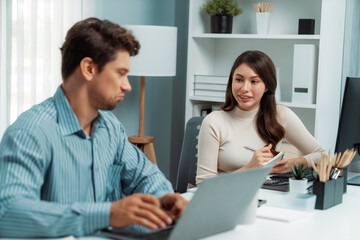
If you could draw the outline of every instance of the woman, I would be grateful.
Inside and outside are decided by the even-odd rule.
[[[274,93],[277,85],[274,63],[267,55],[259,51],[248,51],[241,54],[235,61],[231,70],[226,91],[226,99],[221,111],[216,111],[206,116],[201,127],[199,137],[197,174],[196,181],[198,185],[205,178],[215,176],[219,173],[260,167],[278,153],[281,142],[285,138],[303,153],[302,157],[278,161],[272,170],[272,174],[290,172],[290,165],[302,163],[308,166],[310,157],[315,161],[319,159],[324,149],[307,130],[301,121],[289,108],[276,104]],[[258,149],[252,152],[249,148]]]

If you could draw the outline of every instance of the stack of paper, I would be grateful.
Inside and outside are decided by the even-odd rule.
[[[275,207],[267,206],[265,204],[265,206],[258,207],[256,217],[261,218],[280,221],[285,222],[292,222],[300,219],[305,218],[312,214],[313,213],[303,211],[288,209]]]
[[[227,85],[228,77],[224,76],[202,75],[195,75],[194,88],[194,95],[197,96],[218,97],[225,98],[226,87]]]

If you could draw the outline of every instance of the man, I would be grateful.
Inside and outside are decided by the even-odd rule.
[[[0,145],[0,237],[42,237],[72,235],[80,236],[90,234],[108,226],[123,228],[133,224],[138,224],[151,229],[163,228],[179,218],[187,203],[179,194],[174,194],[171,185],[155,165],[146,159],[145,155],[128,142],[124,128],[109,110],[113,110],[131,89],[127,76],[130,68],[130,57],[137,54],[140,46],[134,36],[118,25],[107,21],[89,18],[74,25],[68,32],[62,48],[62,72],[63,82],[53,97],[23,113],[6,131]]]

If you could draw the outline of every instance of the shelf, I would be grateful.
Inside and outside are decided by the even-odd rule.
[[[215,39],[273,39],[294,40],[318,40],[320,39],[320,35],[308,35],[288,34],[221,34],[201,33],[194,33],[196,34],[192,34],[192,38]]]
[[[277,102],[277,104],[285,105],[285,106],[293,108],[297,108],[312,109],[316,109],[316,104],[312,104],[300,103],[282,102]]]
[[[228,76],[229,71],[235,60],[241,53],[250,50],[257,50],[265,53],[270,57],[278,69],[278,86],[281,90],[281,101],[277,101],[277,103],[290,108],[299,118],[307,129],[320,143],[326,149],[334,149],[340,112],[333,110],[341,108],[341,82],[344,71],[342,62],[346,52],[344,46],[344,36],[349,29],[345,27],[347,12],[346,1],[322,0],[318,1],[310,0],[301,1],[291,0],[278,0],[275,7],[276,14],[272,14],[270,34],[256,34],[256,19],[253,6],[249,1],[241,0],[240,4],[244,11],[240,17],[235,18],[233,25],[234,32],[230,34],[224,34],[210,33],[211,25],[210,17],[202,11],[202,6],[208,0],[189,0],[189,17],[188,28],[189,34],[187,46],[188,59],[187,64],[185,112],[185,122],[195,115],[200,115],[202,109],[206,109],[215,105],[221,105],[225,100],[224,95],[218,94],[216,98],[209,92],[195,92],[195,75],[218,76]],[[294,44],[309,44],[315,46],[317,56],[313,65],[316,84],[313,88],[316,102],[307,101],[314,104],[298,103],[292,100],[294,72]],[[315,19],[315,34],[298,35],[298,23],[300,18],[308,18]],[[295,76],[299,76],[305,79],[298,71]]]
[[[222,98],[213,97],[201,96],[192,96],[189,99],[192,101],[205,102],[215,102],[224,103],[226,99]],[[297,108],[312,109],[316,109],[316,104],[297,103],[285,102],[277,102],[277,104],[279,104],[292,108]]]
[[[218,102],[223,103],[225,102],[225,98],[218,97],[214,97],[200,96],[191,96],[189,99],[192,101],[196,101],[213,102]]]

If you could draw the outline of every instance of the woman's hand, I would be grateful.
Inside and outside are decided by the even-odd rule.
[[[307,167],[307,162],[305,158],[301,157],[299,158],[295,158],[289,159],[283,158],[283,159],[276,162],[275,165],[272,169],[270,174],[280,174],[290,172],[292,166],[293,168],[294,164],[295,161],[298,166],[302,161]]]
[[[274,167],[272,169],[270,173],[271,174],[280,174],[285,173],[291,171],[291,169],[289,159],[283,158],[283,159],[276,162]]]
[[[262,148],[255,151],[251,160],[247,165],[242,168],[242,169],[246,169],[253,168],[262,167],[264,163],[269,161],[273,156],[270,150],[272,148],[272,144],[270,144],[267,146]]]

